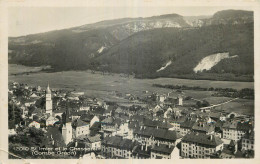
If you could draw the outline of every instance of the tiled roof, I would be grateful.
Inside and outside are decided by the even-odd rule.
[[[89,122],[93,119],[94,115],[87,114],[83,114],[80,118],[82,120],[86,122]]]
[[[94,123],[90,128],[90,130],[99,130],[101,127],[101,123],[99,122],[94,122]]]
[[[224,146],[223,150],[221,152],[221,156],[225,156],[226,155],[235,157],[234,153],[229,149],[228,148],[227,146]]]
[[[212,135],[207,135],[202,133],[198,133],[192,132],[190,133],[189,133],[182,138],[182,141],[185,142],[193,142],[201,144],[203,144],[211,146],[217,146],[223,143],[221,139],[219,137]]]
[[[123,111],[121,107],[119,107],[114,111],[117,113],[122,113]]]
[[[52,120],[58,121],[60,120],[55,117],[51,116],[50,117],[49,116],[47,120],[49,121]]]
[[[139,123],[138,121],[131,121],[130,123],[129,121],[128,128],[133,129],[140,128]]]
[[[176,118],[172,118],[170,121],[170,122],[175,123],[183,123],[186,119],[186,117],[180,117]]]
[[[249,124],[249,122],[243,122],[245,123],[238,122],[237,127],[238,130],[248,131],[253,129],[253,128],[252,124]]]
[[[31,113],[34,114],[38,114],[43,113],[43,109],[37,108]]]
[[[118,118],[116,118],[113,123],[113,124],[117,125],[115,124],[120,125],[122,123],[124,123]]]
[[[114,136],[110,137],[103,138],[105,139],[102,142],[103,145],[112,146],[110,147],[115,147],[126,150],[133,150],[133,149],[137,144],[138,146],[138,142],[137,141],[133,141],[129,139],[124,139],[120,137]]]
[[[133,154],[136,155],[138,154],[139,158],[141,155],[141,157],[145,157],[150,158],[151,149],[152,147],[151,146],[143,145],[137,145],[139,146],[135,146],[133,150]],[[143,146],[143,151],[142,149]]]
[[[134,115],[130,117],[130,120],[133,121],[143,121],[144,119],[144,117],[139,115]]]
[[[237,125],[237,122],[230,122],[228,121],[224,123],[222,127],[224,128],[235,129],[236,129]]]
[[[73,126],[76,127],[86,126],[90,124],[86,122],[81,120],[82,119],[78,119],[74,121]]]
[[[174,146],[170,146],[166,144],[158,144],[160,145],[155,144],[152,148],[151,152],[152,151],[160,152],[164,153],[171,154],[174,148]]]
[[[114,120],[113,117],[108,117],[103,120],[100,122],[107,124],[113,124]]]
[[[45,144],[49,144],[52,139],[53,139],[57,147],[64,147],[66,146],[63,138],[61,132],[60,132],[58,127],[49,127],[47,128],[46,137]]]
[[[155,128],[149,127],[142,127],[144,128],[136,129],[135,129],[133,133],[136,134],[148,137],[154,136],[153,137],[156,139],[161,139],[175,141],[181,137],[179,133],[175,131],[171,131],[166,129]]]
[[[247,122],[241,123],[242,122],[232,121],[228,121],[223,124],[223,128],[234,129],[240,130],[243,131],[248,131],[252,129],[253,127],[252,125]]]
[[[165,122],[159,121],[148,119],[144,119],[144,121],[143,122],[145,126],[152,127],[157,127],[157,126],[161,128],[170,128],[173,126],[170,124]]]
[[[99,115],[103,115],[104,114],[106,110],[103,108],[98,108],[93,111],[91,112],[94,114]]]
[[[191,129],[195,123],[195,121],[187,120],[184,121],[184,122],[180,124],[180,127],[183,128],[187,128]]]
[[[215,113],[211,112],[210,115],[211,118],[218,118],[219,119],[221,115],[221,113]]]
[[[90,143],[92,143],[96,142],[101,141],[100,136],[101,135],[96,135],[94,136],[88,136],[87,139]]]
[[[51,112],[56,113],[64,113],[66,111],[64,110],[54,110]]]
[[[195,123],[192,128],[192,129],[196,131],[200,131],[204,132],[209,133],[213,131],[214,131],[215,128],[213,124],[201,123]]]

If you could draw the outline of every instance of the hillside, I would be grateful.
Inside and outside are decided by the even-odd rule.
[[[224,59],[210,70],[211,73],[218,73],[219,66],[217,65],[221,64],[221,73],[233,73],[238,75],[243,74],[253,74],[254,71],[253,66],[254,57],[253,52],[253,23],[249,24],[205,26],[200,28],[187,28],[177,29],[173,28],[161,29],[157,29],[141,32],[134,35],[114,46],[101,56],[95,59],[100,65],[109,66],[104,69],[114,72],[134,73],[140,75],[140,77],[156,77],[163,76],[168,77],[186,74],[194,74],[193,70],[202,58],[215,53],[228,52],[230,56],[238,55],[237,59],[233,58]],[[164,66],[170,59],[173,62],[163,70],[158,72],[157,70]],[[230,69],[230,63],[234,67]]]
[[[81,69],[85,69],[89,68],[94,69],[91,63],[92,59],[100,55],[104,51],[105,51],[122,40],[138,32],[158,28],[174,27],[178,28],[185,27],[190,27],[184,20],[182,16],[175,14],[169,14],[171,15],[166,15],[144,18],[128,18],[113,20],[103,21],[96,23],[73,28],[25,36],[12,38],[11,36],[9,39],[9,63],[21,64],[29,66],[50,65],[56,70]]]
[[[200,79],[237,80],[246,81],[252,81],[254,72],[253,64],[254,60],[253,43],[253,12],[237,10],[227,10],[218,12],[211,16],[205,16],[185,17],[175,14],[156,16],[145,18],[127,18],[103,21],[78,27],[19,37],[9,38],[9,63],[21,64],[31,66],[50,65],[54,71],[77,70],[82,70],[89,69],[121,73],[134,74],[140,78],[173,77]],[[227,53],[231,56],[238,56],[234,58],[226,57],[212,62],[209,69],[194,72],[194,69],[205,57],[220,53]]]
[[[236,10],[224,10],[222,11],[217,12],[211,17],[213,18],[205,19],[201,19],[201,22],[202,20],[204,26],[207,25],[227,24],[239,24],[250,23],[254,22],[253,12],[252,11]]]

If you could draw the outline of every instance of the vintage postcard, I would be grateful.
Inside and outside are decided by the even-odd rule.
[[[135,163],[144,162],[155,163],[163,161],[169,163],[176,161],[185,162],[192,160],[202,163],[212,161],[221,163],[225,162],[254,163],[259,162],[257,139],[257,118],[260,114],[257,110],[257,79],[259,56],[259,2],[240,1],[236,3],[193,1],[186,3],[175,1],[114,1],[108,2],[104,1],[71,3],[67,1],[61,2],[40,1],[40,4],[30,1],[7,1],[1,3],[1,88],[1,122],[0,163],[55,163],[61,160],[65,163],[106,162]]]

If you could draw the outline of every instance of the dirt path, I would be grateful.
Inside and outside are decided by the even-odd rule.
[[[225,102],[213,105],[206,107],[199,108],[202,109],[206,109],[216,107],[221,105],[226,104],[235,100],[239,98],[235,98],[230,100],[229,100]]]

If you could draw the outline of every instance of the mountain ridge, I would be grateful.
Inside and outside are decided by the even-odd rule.
[[[134,74],[138,77],[148,78],[185,76],[185,74],[194,77],[200,75],[191,72],[195,66],[200,60],[208,55],[225,52],[228,50],[231,56],[238,55],[239,59],[224,59],[210,70],[203,73],[220,75],[224,73],[233,74],[236,76],[250,76],[251,81],[254,73],[252,66],[254,60],[253,47],[253,12],[249,11],[231,10],[226,10],[218,12],[211,16],[198,16],[190,18],[186,18],[177,14],[171,14],[142,18],[122,18],[114,20],[101,21],[96,23],[84,25],[67,29],[51,31],[49,32],[18,37],[9,37],[9,63],[21,64],[29,66],[50,65],[57,71],[68,70],[82,70],[89,69]],[[173,63],[161,71],[155,72],[159,69],[170,60]],[[233,70],[229,65],[237,66],[240,64],[244,69]],[[176,66],[179,63],[182,67]],[[134,69],[136,66],[139,70]],[[178,57],[178,62],[175,61]],[[114,67],[116,65],[121,67]]]

